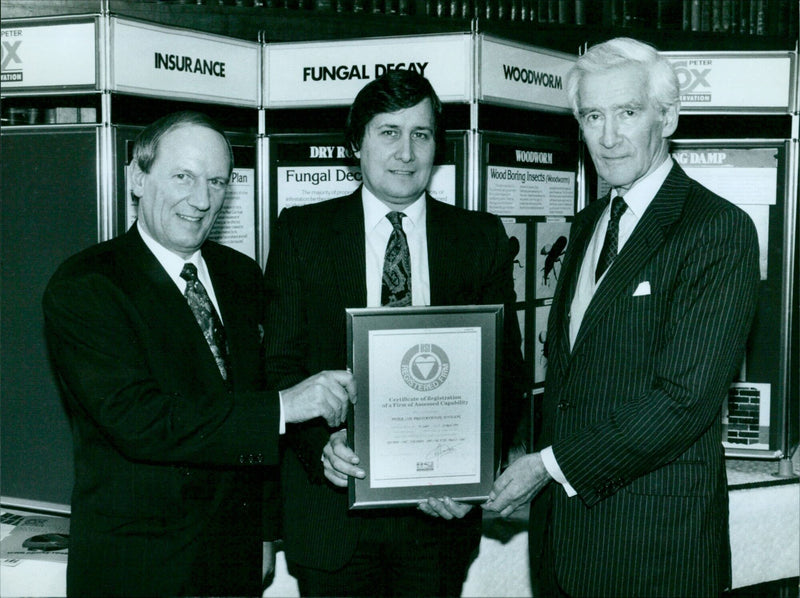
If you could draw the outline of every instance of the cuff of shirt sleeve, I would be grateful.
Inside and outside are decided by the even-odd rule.
[[[284,435],[286,431],[286,425],[284,413],[282,392],[278,391],[279,401],[279,408],[280,406],[279,415],[279,434]]]
[[[552,446],[548,446],[540,452],[544,466],[553,479],[563,487],[568,497],[572,497],[577,495],[577,493],[567,480],[560,467],[554,455]]]

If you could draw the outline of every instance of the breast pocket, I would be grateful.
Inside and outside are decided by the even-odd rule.
[[[649,365],[661,339],[663,314],[661,298],[657,295],[635,296],[627,293],[614,301],[604,318],[599,322],[597,338],[603,339],[603,350],[618,355],[622,367],[629,371],[633,368],[643,368]]]
[[[663,294],[648,280],[640,280],[633,282],[627,286],[622,294],[618,299],[618,303],[626,310],[634,310],[651,309],[659,304]]]

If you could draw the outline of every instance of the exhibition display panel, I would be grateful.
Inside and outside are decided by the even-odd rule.
[[[2,130],[3,258],[3,312],[2,345],[16,349],[2,351],[3,388],[2,402],[3,505],[68,513],[73,476],[73,463],[69,423],[50,369],[42,334],[41,299],[47,281],[62,260],[84,248],[123,233],[136,218],[127,179],[131,144],[143,126],[162,115],[181,108],[208,111],[228,130],[233,144],[236,164],[225,207],[211,236],[255,258],[259,251],[257,232],[256,139],[259,124],[260,44],[104,15],[6,20],[2,21],[3,51],[2,88],[4,126]]]
[[[433,196],[450,204],[498,214],[517,249],[514,278],[525,361],[532,378],[532,411],[542,393],[547,364],[543,352],[547,317],[575,213],[606,190],[584,157],[578,130],[567,105],[563,78],[577,57],[473,31],[441,34],[291,43],[251,42],[115,16],[105,12],[91,15],[3,20],[2,99],[2,253],[3,323],[0,334],[3,385],[0,406],[3,506],[68,514],[73,469],[69,423],[52,378],[42,336],[40,300],[46,282],[59,263],[82,248],[125,232],[136,217],[127,175],[133,141],[143,126],[165,113],[189,107],[207,112],[222,123],[233,142],[236,166],[225,209],[211,237],[266,264],[271,228],[282,208],[325,200],[351,191],[360,184],[359,168],[345,157],[342,131],[350,102],[364,85],[389,69],[414,69],[429,78],[443,101],[447,147],[430,184]],[[744,576],[750,551],[772,555],[768,542],[796,551],[796,529],[780,529],[789,539],[744,529],[742,500],[758,493],[752,502],[772,501],[777,492],[797,494],[791,459],[800,437],[798,382],[798,150],[800,131],[797,52],[669,52],[682,86],[682,111],[672,155],[694,178],[747,211],[759,231],[761,284],[756,322],[726,408],[726,447],[733,498],[731,528],[736,586],[796,574],[797,559],[775,555],[772,577]],[[780,470],[774,481],[739,482],[733,466],[755,462]],[[532,415],[521,435],[529,451],[534,435]]]
[[[797,384],[790,379],[792,355],[792,329],[796,332],[798,323],[791,307],[795,290],[798,179],[797,120],[797,55],[791,52],[743,52],[705,53],[667,52],[681,84],[681,122],[672,145],[672,156],[691,177],[741,208],[751,217],[758,233],[761,282],[756,315],[743,362],[730,389],[723,420],[726,456],[778,459],[791,471],[788,463],[800,439]],[[736,127],[737,121],[746,121],[747,127]]]
[[[360,183],[359,168],[345,158],[342,135],[347,108],[363,86],[389,69],[413,69],[428,78],[442,101],[448,141],[444,160],[435,170],[430,190],[435,198],[470,209],[489,211],[500,216],[518,251],[515,261],[515,287],[526,365],[541,383],[545,365],[534,339],[541,338],[550,297],[526,297],[525,287],[537,284],[537,270],[547,261],[547,284],[552,285],[558,274],[558,257],[546,255],[553,249],[549,236],[568,229],[578,201],[579,157],[576,130],[569,112],[563,87],[565,75],[576,57],[472,32],[439,35],[318,42],[267,44],[264,49],[263,102],[267,115],[265,147],[268,205],[262,206],[266,220],[273,221],[284,207],[323,200],[353,191]],[[522,434],[530,446],[530,418],[526,416]],[[320,123],[323,132],[306,133],[309,122]],[[551,124],[567,114],[569,126],[559,128]],[[560,256],[565,247],[558,234],[555,252]],[[547,251],[537,259],[538,245],[547,246]],[[270,115],[279,110],[281,117]]]
[[[556,115],[568,114],[562,79],[575,57],[474,32],[436,35],[277,44],[260,44],[106,15],[4,21],[3,90],[6,120],[20,144],[53,129],[92,139],[90,153],[77,153],[93,166],[97,240],[107,239],[126,229],[136,217],[126,180],[130,146],[142,123],[131,102],[118,104],[118,99],[132,97],[151,112],[193,104],[253,111],[246,133],[239,120],[230,127],[237,158],[230,198],[212,237],[266,263],[270,224],[284,206],[325,199],[351,190],[360,183],[359,169],[345,159],[340,134],[343,118],[331,119],[315,133],[295,124],[331,108],[340,118],[361,86],[389,69],[408,68],[428,76],[444,102],[449,141],[444,162],[437,167],[431,188],[435,196],[456,205],[498,213],[519,249],[515,272],[525,354],[538,390],[547,366],[540,351],[550,301],[546,288],[557,280],[561,256],[567,248],[570,218],[589,198],[603,193],[602,181],[584,181],[582,155],[571,128],[560,136],[545,124]],[[789,430],[796,389],[790,378],[790,307],[793,297],[795,203],[786,199],[797,192],[797,157],[791,128],[796,128],[796,55],[791,52],[674,53],[669,53],[681,80],[685,138],[675,142],[675,156],[691,174],[744,208],[756,222],[762,247],[762,300],[747,359],[732,392],[740,398],[754,396],[759,418],[737,403],[735,419],[748,411],[751,421],[729,425],[728,453],[780,457],[791,453],[798,430]],[[725,136],[696,139],[692,121],[700,116],[722,119],[742,114],[766,118],[787,114],[789,125],[770,138]],[[291,113],[279,126],[270,127],[269,113]],[[742,195],[751,172],[759,192]],[[58,50],[63,39],[70,39],[70,56]],[[492,119],[485,115],[498,108],[508,111]],[[20,150],[17,160],[34,154]],[[16,172],[31,172],[24,163]]]

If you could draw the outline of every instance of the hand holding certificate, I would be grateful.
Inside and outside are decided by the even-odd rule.
[[[460,501],[479,502],[486,498],[493,483],[499,440],[495,418],[500,350],[497,335],[502,328],[502,305],[460,307],[348,309],[348,360],[358,384],[360,400],[353,408],[348,427],[348,439],[354,455],[344,454],[345,460],[357,456],[358,462],[347,464],[351,471],[364,471],[364,477],[349,477],[350,508],[361,508],[417,504],[429,497],[451,497]],[[330,459],[341,458],[331,441],[326,449],[326,477],[337,485],[342,485],[341,469],[337,472]],[[462,510],[435,502],[430,506],[431,514],[445,515]]]
[[[332,434],[323,451],[322,461],[325,477],[333,484],[340,487],[347,487],[349,477],[364,478],[366,474],[358,465],[360,460],[353,450],[346,444],[347,438],[347,430],[338,430]]]

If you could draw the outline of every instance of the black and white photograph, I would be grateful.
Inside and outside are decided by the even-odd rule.
[[[0,594],[3,598],[170,597],[691,598],[790,598],[800,590],[800,7],[796,0],[0,0]]]

